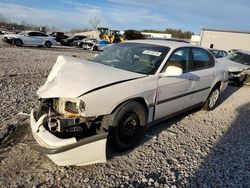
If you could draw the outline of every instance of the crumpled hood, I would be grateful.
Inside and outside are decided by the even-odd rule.
[[[225,64],[227,67],[229,72],[239,72],[245,69],[250,68],[250,66],[249,65],[245,65],[238,63],[235,62],[230,60],[230,59],[227,58],[229,57],[224,57],[226,58],[221,58],[217,60],[217,61],[225,63]]]
[[[57,60],[50,73],[44,85],[39,88],[37,93],[40,98],[55,98],[59,97],[76,98],[85,93],[98,88],[107,86],[115,83],[142,77],[145,77],[145,75],[122,70],[93,62],[76,58],[64,56],[58,56]]]

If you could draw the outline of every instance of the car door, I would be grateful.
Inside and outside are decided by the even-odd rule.
[[[215,82],[216,73],[215,72],[215,60],[213,56],[205,50],[201,48],[196,47],[192,47],[191,49],[192,55],[192,67],[190,68],[190,72],[194,77],[194,92],[193,97],[191,103],[193,105],[198,104],[205,101],[209,94],[211,87]]]
[[[45,34],[40,32],[37,32],[35,38],[36,36],[37,41],[37,45],[44,45],[44,44],[48,39],[48,35]]]
[[[174,113],[185,109],[190,106],[190,102],[192,97],[194,82],[192,79],[192,74],[189,73],[189,68],[191,61],[191,55],[190,48],[180,48],[174,51],[171,55],[163,69],[163,73],[169,65],[180,67],[183,69],[183,75],[176,77],[165,77],[159,76],[158,83],[156,104],[155,113],[155,120]]]
[[[35,32],[29,32],[25,34],[22,40],[23,40],[24,45],[35,45],[36,44],[35,37],[34,39]]]

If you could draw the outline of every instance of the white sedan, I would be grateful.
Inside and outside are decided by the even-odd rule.
[[[56,41],[55,41],[54,37],[49,36],[46,34],[41,32],[33,31],[24,31],[17,34],[7,34],[3,36],[3,41],[7,42],[11,44],[15,44],[17,46],[44,46],[48,48],[49,48],[53,45],[56,45]]]
[[[37,142],[30,145],[36,150],[47,155],[58,165],[84,165],[106,161],[106,140],[116,151],[124,151],[132,148],[137,144],[147,126],[164,119],[168,118],[195,107],[202,106],[207,110],[215,109],[220,94],[227,87],[228,79],[228,72],[225,65],[216,61],[212,54],[203,48],[185,43],[159,40],[138,40],[118,44],[110,47],[91,61],[84,60],[71,57],[59,56],[45,83],[37,92],[41,102],[40,109],[32,110],[30,121],[33,135]]]
[[[239,50],[231,53],[227,56],[218,60],[219,61],[223,63],[225,63],[228,68],[229,74],[229,81],[231,81],[235,83],[239,86],[242,86],[243,84],[250,85],[250,51],[245,51]]]

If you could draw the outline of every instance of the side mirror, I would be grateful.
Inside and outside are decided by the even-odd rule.
[[[165,77],[172,76],[181,76],[183,72],[183,71],[180,67],[172,66],[168,66],[165,71],[162,75]]]

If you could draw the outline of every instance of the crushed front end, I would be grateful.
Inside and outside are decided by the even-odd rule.
[[[85,165],[102,162],[106,162],[106,148],[107,132],[101,125],[102,117],[84,117],[83,113],[85,110],[85,103],[79,99],[59,98],[49,98],[47,99],[41,99],[40,108],[35,112],[32,110],[30,117],[30,121],[33,135],[37,143],[31,145],[31,147],[38,151],[47,155],[52,161],[61,166],[74,165]]]
[[[242,84],[250,85],[250,69],[244,69],[240,71],[233,71],[229,72],[229,81],[231,81],[239,85],[244,85]]]

